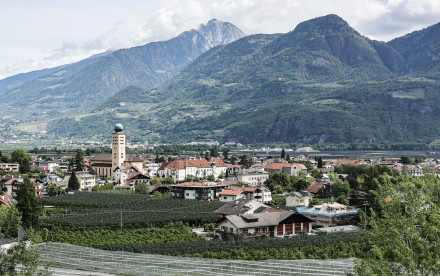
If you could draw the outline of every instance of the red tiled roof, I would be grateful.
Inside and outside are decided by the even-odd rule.
[[[195,182],[186,182],[182,183],[176,184],[176,186],[201,186],[199,187],[208,186],[205,183]]]
[[[93,161],[110,161],[111,163],[112,159],[112,154],[99,154],[96,156],[91,158],[90,160]]]
[[[210,185],[204,184],[206,183],[196,182],[182,182],[184,183],[180,183],[173,186],[186,186],[191,187],[198,186],[200,187],[220,185],[222,184],[218,182],[209,182]]]
[[[184,159],[180,160],[174,160],[165,167],[173,170],[180,169],[184,169],[187,167],[207,168],[211,168],[211,163],[209,162],[205,159],[197,159],[193,160],[187,159]]]
[[[0,205],[3,204],[4,204],[8,207],[10,207],[9,201],[7,200],[11,197],[7,194],[3,194],[5,195],[0,195]]]
[[[351,164],[353,165],[363,163],[358,160],[354,159],[339,159],[334,162],[335,167],[336,166],[346,164]]]
[[[311,193],[316,193],[322,188],[324,184],[321,182],[313,182],[312,184],[308,186],[305,190]]]
[[[211,158],[210,163],[212,164],[214,161],[216,165],[216,167],[225,167],[227,166],[222,159],[218,158]]]
[[[165,163],[162,163],[159,169],[160,170],[164,170],[167,166],[167,165],[171,163],[167,162],[163,162]]]
[[[140,174],[139,172],[130,172],[129,174],[128,172],[127,180],[129,180],[136,176]]]
[[[261,213],[272,212],[281,212],[284,210],[280,209],[271,208],[267,208]]]
[[[231,195],[235,196],[240,194],[244,191],[240,190],[229,190],[226,189],[222,191],[218,194],[221,195]]]
[[[277,170],[281,170],[285,167],[291,167],[292,165],[293,164],[285,163],[272,163],[270,164],[264,168],[266,169]]]
[[[254,192],[259,188],[255,187],[231,187],[230,190],[244,191],[247,192]]]

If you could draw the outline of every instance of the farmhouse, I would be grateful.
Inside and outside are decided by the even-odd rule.
[[[255,200],[243,199],[239,199],[225,204],[214,212],[223,216],[230,215],[251,214],[254,213],[273,212],[277,212],[281,210],[277,209],[274,209],[260,202]]]
[[[313,220],[310,219],[298,213],[291,211],[284,211],[280,212],[275,212],[259,213],[236,215],[226,215],[219,223],[219,227],[220,231],[227,231],[230,233],[237,233],[242,232],[248,237],[256,237],[260,236],[264,233],[274,237],[280,237],[291,236],[303,232],[307,233],[311,232]]]

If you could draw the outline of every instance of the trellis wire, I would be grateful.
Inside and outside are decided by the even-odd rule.
[[[354,273],[354,263],[353,259],[322,260],[273,260],[255,261],[210,259],[187,257],[180,257],[124,252],[120,252],[100,250],[92,248],[60,243],[44,243],[36,246],[41,250],[41,263],[51,262],[52,267],[87,271],[105,273],[116,275],[262,275],[345,275]]]

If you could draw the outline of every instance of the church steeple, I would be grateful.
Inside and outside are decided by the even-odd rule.
[[[125,134],[123,131],[123,126],[120,124],[116,124],[114,128],[115,132],[113,133],[112,134],[112,177],[114,177],[114,172],[115,168],[123,165],[126,157]]]

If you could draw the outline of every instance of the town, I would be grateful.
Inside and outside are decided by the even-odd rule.
[[[30,155],[23,150],[17,149],[11,152],[10,156],[1,155],[2,161],[11,160],[7,163],[0,163],[0,182],[2,193],[0,202],[7,207],[14,205],[16,194],[27,177],[32,185],[35,197],[51,203],[51,198],[61,199],[76,195],[107,191],[121,192],[121,196],[127,193],[148,195],[152,197],[195,201],[218,202],[223,205],[212,212],[218,216],[209,228],[214,232],[209,235],[208,230],[200,234],[204,237],[224,239],[239,234],[245,238],[272,237],[286,237],[303,234],[314,235],[333,231],[358,232],[364,223],[359,216],[359,211],[366,210],[373,204],[370,198],[359,182],[360,171],[377,167],[391,174],[404,174],[415,177],[430,175],[440,178],[440,162],[432,158],[403,156],[399,158],[349,159],[321,160],[322,158],[302,155],[290,156],[282,149],[279,155],[259,157],[246,154],[230,156],[227,150],[221,153],[216,150],[208,151],[199,156],[168,156],[168,160],[163,156],[151,154],[126,154],[126,137],[121,124],[116,124],[111,135],[111,152],[85,156],[82,150],[78,149],[75,156],[57,156],[53,158],[38,154]],[[44,206],[50,210],[51,206]]]

